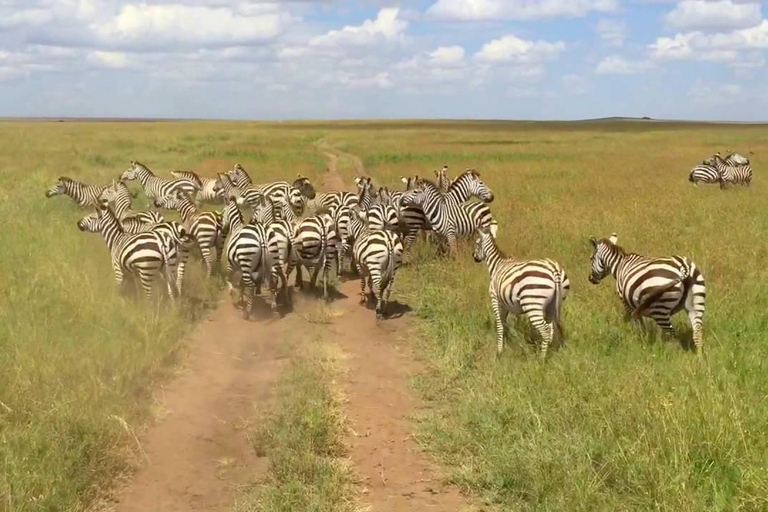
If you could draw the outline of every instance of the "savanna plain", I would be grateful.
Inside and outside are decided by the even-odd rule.
[[[427,368],[410,383],[429,406],[413,418],[414,434],[425,453],[439,463],[445,478],[473,499],[494,510],[768,510],[768,265],[768,188],[762,162],[768,155],[768,131],[762,126],[617,121],[569,123],[499,122],[7,122],[0,123],[0,211],[6,223],[0,242],[0,510],[85,510],[97,502],[115,479],[131,469],[141,429],[153,414],[152,391],[184,357],[186,336],[218,301],[224,287],[222,278],[206,281],[196,259],[190,264],[184,299],[175,305],[161,297],[151,301],[118,294],[102,238],[77,231],[76,222],[87,213],[65,197],[43,197],[60,175],[106,185],[137,159],[163,177],[174,167],[212,177],[240,162],[257,182],[294,178],[298,172],[321,184],[329,152],[337,156],[338,171],[352,190],[354,177],[363,171],[379,186],[402,189],[401,176],[433,177],[432,171],[446,165],[454,177],[466,168],[476,168],[496,196],[491,208],[499,224],[499,244],[509,257],[557,259],[571,278],[571,292],[564,304],[565,342],[543,363],[535,356],[535,337],[524,320],[511,319],[504,353],[497,358],[486,265],[473,262],[471,241],[461,243],[457,259],[442,258],[428,242],[419,241],[407,265],[399,271],[392,298],[413,308],[414,329],[404,334]],[[323,350],[305,347],[296,352],[278,391],[279,406],[254,436],[254,449],[270,452],[272,477],[244,502],[247,510],[297,510],[295,501],[314,496],[302,510],[352,510],[366,501],[355,492],[354,469],[343,463],[344,404],[331,388],[334,370]],[[700,266],[707,282],[703,359],[689,351],[690,331],[684,314],[675,319],[680,340],[664,340],[650,322],[644,329],[626,322],[610,276],[599,287],[588,283],[592,237],[607,237],[614,231],[624,249],[650,256],[687,255]],[[691,166],[726,148],[753,153],[754,182],[750,188],[695,187],[686,179]],[[146,204],[140,192],[134,203]]]

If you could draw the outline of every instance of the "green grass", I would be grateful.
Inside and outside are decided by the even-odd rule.
[[[467,242],[455,262],[437,258],[429,246],[419,246],[414,263],[400,272],[392,297],[415,308],[420,334],[414,340],[429,368],[415,385],[432,406],[418,418],[418,438],[425,449],[447,466],[452,481],[502,510],[768,510],[768,319],[764,305],[768,300],[766,183],[761,160],[768,152],[765,127],[617,122],[563,123],[357,121],[342,123],[0,123],[0,212],[6,221],[0,251],[0,510],[83,510],[116,475],[130,466],[132,435],[147,419],[152,383],[163,377],[183,346],[182,338],[216,295],[219,282],[203,283],[198,265],[192,265],[188,289],[192,298],[179,307],[117,296],[104,243],[96,235],[79,234],[74,223],[85,213],[65,198],[44,199],[43,192],[62,174],[92,182],[110,180],[137,158],[164,176],[173,167],[212,175],[239,162],[263,181],[302,173],[316,180],[327,165],[315,142],[322,140],[341,151],[339,171],[350,185],[358,155],[376,181],[400,190],[399,175],[430,175],[445,163],[453,175],[467,167],[477,168],[496,195],[492,208],[500,224],[500,246],[518,258],[552,257],[562,264],[572,280],[572,292],[564,303],[567,343],[543,365],[534,356],[531,333],[523,320],[512,323],[505,352],[497,361],[484,265],[473,263]],[[351,505],[346,468],[338,461],[339,406],[328,386],[328,367],[301,360],[281,387],[281,408],[271,419],[259,445],[273,457],[268,487],[247,506],[259,510],[344,510]],[[606,236],[615,230],[626,249],[648,255],[684,254],[702,267],[708,288],[703,362],[673,343],[624,323],[611,278],[598,287],[588,284],[590,236]],[[750,189],[695,188],[686,180],[689,168],[714,151],[754,151],[755,181]],[[306,320],[324,324],[333,312],[320,309]],[[685,338],[691,335],[682,317],[675,322]]]
[[[492,208],[500,224],[499,245],[516,258],[550,257],[560,262],[571,277],[572,291],[565,304],[566,345],[542,365],[535,356],[533,335],[524,320],[513,320],[503,356],[497,360],[485,265],[473,263],[468,242],[456,262],[436,259],[428,246],[417,249],[414,264],[402,271],[394,292],[418,312],[420,336],[415,339],[430,369],[417,380],[417,388],[434,407],[420,417],[418,435],[422,446],[450,468],[450,480],[502,510],[768,510],[768,404],[765,391],[768,387],[768,318],[762,306],[768,299],[765,235],[768,221],[765,199],[768,190],[759,157],[768,149],[762,131],[752,127],[636,125],[632,131],[619,123],[622,132],[610,133],[586,124],[573,124],[570,131],[541,124],[462,130],[458,124],[424,131],[412,129],[332,134],[329,140],[360,156],[377,181],[399,188],[399,175],[427,174],[447,162],[454,176],[466,167],[476,167],[497,196]],[[624,323],[612,277],[599,286],[589,285],[590,235],[607,236],[615,230],[626,249],[648,255],[685,254],[701,266],[708,283],[704,362],[674,343],[661,341],[650,324],[647,333]],[[750,189],[694,188],[686,179],[690,167],[715,151],[733,147],[755,151],[755,181]],[[684,338],[691,338],[684,314],[675,321]]]
[[[264,484],[249,491],[235,509],[239,512],[291,512],[295,511],[320,512],[351,512],[357,510],[351,468],[345,457],[346,449],[343,443],[345,428],[341,400],[332,384],[338,370],[338,362],[328,346],[320,344],[309,348],[304,346],[302,355],[295,358],[281,380],[273,409],[269,416],[258,421],[262,425],[254,434],[254,448],[260,455],[269,457],[268,475]]]
[[[92,183],[106,183],[126,169],[129,161],[136,158],[164,177],[171,168],[194,169],[208,176],[229,169],[239,160],[256,178],[267,180],[300,172],[316,179],[325,162],[312,146],[311,133],[279,132],[254,123],[33,123],[0,123],[0,214],[5,221],[0,248],[0,453],[0,511],[84,510],[118,474],[130,468],[134,453],[133,432],[140,433],[148,415],[153,382],[166,376],[184,345],[182,340],[205,310],[214,305],[222,281],[204,282],[198,256],[189,264],[185,288],[188,298],[177,307],[162,299],[149,304],[140,297],[121,297],[117,292],[107,250],[100,236],[78,232],[75,223],[87,213],[65,197],[44,198],[44,193],[61,174]],[[145,199],[140,193],[135,205],[141,206]],[[182,146],[183,151],[167,151]]]

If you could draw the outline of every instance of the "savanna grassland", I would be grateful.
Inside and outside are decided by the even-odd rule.
[[[399,272],[392,297],[414,308],[418,329],[410,338],[429,367],[414,385],[432,407],[417,419],[417,436],[424,449],[442,463],[451,482],[501,510],[768,510],[768,341],[767,197],[761,161],[768,152],[768,131],[761,126],[604,122],[585,123],[425,122],[269,123],[80,123],[0,122],[0,208],[6,223],[0,247],[0,510],[81,510],[95,498],[99,489],[128,467],[134,447],[133,435],[150,414],[152,382],[166,377],[183,347],[183,337],[206,309],[215,306],[221,282],[204,283],[198,264],[190,265],[187,300],[177,307],[159,299],[152,304],[117,295],[106,249],[99,236],[80,233],[74,223],[86,213],[65,197],[46,199],[43,194],[61,174],[90,182],[108,182],[136,158],[163,176],[173,167],[212,175],[240,162],[257,180],[288,179],[301,172],[318,183],[326,164],[322,149],[336,148],[340,172],[350,181],[362,164],[376,184],[401,189],[400,176],[428,175],[446,163],[453,177],[466,167],[476,168],[496,195],[491,207],[499,223],[499,245],[508,255],[520,258],[549,257],[561,262],[571,278],[571,292],[564,305],[565,344],[542,365],[535,356],[530,332],[524,321],[512,321],[504,354],[497,360],[485,265],[473,262],[470,243],[463,243],[457,260],[439,259],[430,246],[420,243],[409,265]],[[589,285],[590,236],[607,237],[615,231],[625,249],[647,255],[687,254],[702,268],[708,287],[703,360],[682,347],[691,336],[683,315],[676,321],[683,343],[662,340],[650,324],[647,332],[625,323],[611,277],[599,286]],[[286,377],[284,390],[299,381],[308,394],[284,394],[290,405],[273,417],[262,443],[270,449],[287,451],[316,435],[320,452],[337,453],[338,425],[321,404],[333,401],[329,391],[305,383],[324,380],[319,367],[305,365]],[[755,180],[750,188],[720,191],[715,185],[694,187],[686,180],[689,167],[716,151],[754,151]],[[297,433],[286,415],[316,414],[321,429]]]

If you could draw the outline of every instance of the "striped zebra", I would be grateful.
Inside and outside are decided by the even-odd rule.
[[[122,223],[128,219],[134,219],[131,224],[142,224],[153,225],[164,221],[163,215],[156,211],[137,212],[132,209],[132,194],[123,180],[113,180],[112,184],[106,187],[99,198],[105,199],[109,202],[118,218]]]
[[[401,197],[401,205],[406,206],[416,206],[421,208],[433,231],[441,236],[448,245],[449,254],[455,254],[457,237],[468,237],[474,234],[479,227],[487,227],[494,236],[497,229],[493,218],[487,205],[479,202],[456,203],[462,190],[466,190],[460,185],[456,185],[460,178],[457,178],[447,195],[442,194],[435,183],[428,180],[422,180],[418,187],[407,192]],[[478,190],[482,190],[481,198],[492,198],[490,191],[483,183],[479,181]],[[405,247],[410,247],[408,238],[415,238],[414,229],[410,228],[406,233]]]
[[[277,293],[275,280],[271,276],[272,270],[279,255],[277,245],[270,242],[268,227],[258,224],[245,224],[241,213],[235,200],[229,197],[222,215],[222,222],[225,229],[229,234],[226,244],[227,263],[226,268],[228,289],[233,300],[236,289],[240,291],[239,304],[245,299],[243,314],[245,319],[249,318],[252,312],[256,287],[261,285],[266,280],[270,289],[271,299],[270,306],[274,317],[279,316],[276,297]]]
[[[77,203],[81,208],[92,207],[99,207],[100,203],[100,197],[106,186],[94,185],[89,185],[72,179],[65,176],[61,176],[53,187],[46,192],[46,197],[49,198],[58,195],[67,195]]]
[[[270,225],[270,234],[277,246],[278,250],[278,255],[276,264],[273,268],[272,278],[281,280],[281,291],[286,300],[290,302],[291,298],[287,288],[287,270],[291,264],[296,265],[297,260],[293,251],[294,235],[299,219],[293,207],[284,199],[278,199],[273,205],[279,218],[275,219]]]
[[[497,346],[497,354],[501,353],[503,348],[504,328],[509,313],[516,314],[524,314],[542,338],[540,349],[541,358],[545,358],[549,347],[556,333],[562,334],[560,323],[562,303],[568,295],[570,283],[566,273],[558,263],[549,259],[519,261],[506,257],[498,247],[495,238],[487,228],[479,228],[473,255],[475,262],[485,261],[488,267],[490,278],[489,292],[495,319]]]
[[[753,173],[750,165],[733,166],[728,164],[719,154],[715,154],[714,156],[704,161],[703,164],[713,166],[718,170],[721,175],[720,185],[723,189],[726,185],[737,184],[748,186],[751,184]]]
[[[324,213],[328,213],[332,210],[341,206],[353,207],[359,204],[360,199],[359,195],[351,192],[341,191],[331,191],[318,194],[313,201],[308,202],[309,209],[316,214]]]
[[[293,242],[294,261],[290,262],[285,276],[289,277],[295,266],[296,270],[296,287],[303,289],[302,266],[306,267],[311,274],[310,281],[310,287],[316,290],[316,283],[319,272],[322,271],[323,287],[323,298],[328,301],[327,282],[333,260],[337,255],[339,242],[332,217],[328,214],[320,214],[305,218],[297,223],[294,233]]]
[[[300,190],[296,187],[290,186],[285,194],[284,193],[269,195],[264,194],[262,190],[257,188],[249,188],[243,191],[237,199],[239,205],[247,205],[251,208],[252,214],[251,222],[254,222],[258,215],[264,215],[265,207],[271,205],[278,203],[288,203],[297,216],[303,214],[306,203],[306,199]],[[279,219],[281,214],[281,209],[273,209],[274,219]],[[260,223],[266,220],[262,217]]]
[[[116,216],[108,206],[108,202],[104,200],[98,207],[96,214],[92,214],[80,220],[77,225],[80,230],[86,232],[96,232],[100,233],[110,251],[111,258],[115,279],[119,289],[123,291],[123,283],[126,274],[139,277],[141,286],[147,298],[151,298],[153,281],[161,274],[161,270],[165,269],[165,278],[169,297],[174,300],[174,281],[168,261],[169,248],[166,241],[162,235],[153,231],[135,234],[126,233],[122,228]]]
[[[710,184],[711,183],[721,183],[721,174],[713,165],[701,165],[697,165],[692,168],[689,174],[689,181],[696,186],[700,183]]]
[[[382,229],[397,230],[399,226],[399,219],[397,211],[391,204],[378,203],[371,206],[367,211],[366,215],[367,219],[367,223],[370,229]]]
[[[194,202],[181,192],[171,196],[167,196],[155,199],[154,203],[156,207],[177,211],[186,227],[198,246],[206,269],[206,277],[211,277],[215,263],[218,268],[223,248],[225,235],[224,236],[221,220],[215,212],[199,211]]]
[[[622,301],[627,317],[638,320],[644,317],[651,317],[667,335],[674,335],[671,316],[683,309],[687,312],[693,333],[693,341],[700,355],[702,347],[702,320],[705,308],[706,289],[703,275],[693,261],[686,257],[678,256],[659,258],[649,258],[633,253],[626,253],[617,243],[617,236],[614,232],[609,239],[600,239],[590,238],[593,248],[589,281],[596,285],[610,273],[616,280],[616,290]]]
[[[147,197],[150,201],[167,196],[170,196],[179,191],[183,192],[193,198],[198,192],[201,189],[195,181],[185,178],[177,178],[170,180],[155,176],[154,173],[138,161],[131,161],[131,167],[121,175],[120,179],[123,180],[133,181],[138,180],[141,184]]]
[[[308,200],[313,200],[316,196],[316,192],[310,180],[300,174],[297,175],[297,179],[290,183],[286,181],[280,181],[257,185],[254,185],[251,177],[240,164],[236,164],[232,170],[228,172],[229,177],[238,187],[244,190],[251,188],[260,190],[262,194],[274,201],[287,195],[290,187],[294,187],[300,190],[301,194]]]
[[[448,166],[444,165],[440,171],[435,170],[436,182],[438,187],[442,192],[446,193],[452,182],[452,181],[448,174]]]
[[[227,173],[218,173],[216,182],[214,188],[215,192],[225,203],[230,197],[239,198],[244,190],[235,184]]]
[[[188,179],[196,183],[200,189],[194,201],[199,205],[203,203],[210,203],[215,204],[223,202],[223,198],[217,193],[216,184],[218,179],[204,176],[200,176],[196,173],[191,171],[185,171],[173,170],[169,173],[175,178],[183,178]]]
[[[746,165],[750,165],[750,159],[740,154],[736,153],[731,150],[727,150],[728,155],[725,159],[725,161],[728,165],[737,166]],[[754,153],[750,151],[748,155],[753,157]]]
[[[376,314],[377,320],[383,319],[385,314],[396,272],[402,264],[403,250],[402,238],[392,230],[384,229],[367,229],[356,236],[353,247],[353,252],[357,269],[360,276],[361,292],[361,303],[367,302],[366,281],[376,300]]]

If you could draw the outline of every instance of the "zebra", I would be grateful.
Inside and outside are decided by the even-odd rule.
[[[478,230],[473,256],[476,262],[486,261],[490,277],[489,292],[495,320],[497,347],[497,354],[501,354],[503,349],[504,327],[509,313],[518,314],[523,313],[542,338],[540,352],[541,358],[546,358],[548,348],[552,341],[556,332],[561,336],[562,330],[560,323],[562,304],[569,292],[570,282],[563,268],[556,262],[550,259],[542,259],[519,261],[507,257],[498,247],[495,238],[488,228],[483,227]]]
[[[328,214],[319,214],[305,218],[297,223],[294,233],[293,244],[294,261],[290,262],[285,276],[289,276],[295,266],[297,273],[295,283],[298,288],[303,288],[302,271],[302,265],[311,273],[310,282],[310,287],[315,290],[318,274],[322,269],[323,289],[323,298],[328,301],[327,282],[333,258],[337,256],[339,241],[332,217]]]
[[[591,263],[590,283],[597,284],[609,274],[615,276],[617,292],[622,301],[627,317],[638,320],[645,316],[650,317],[658,324],[665,334],[675,335],[670,317],[684,308],[687,312],[693,333],[693,341],[698,353],[701,354],[703,340],[702,323],[705,308],[706,288],[704,278],[700,270],[691,259],[683,256],[675,256],[659,258],[649,258],[633,253],[626,253],[623,248],[617,245],[617,236],[614,232],[608,239],[600,239],[590,238],[593,248]]]
[[[224,243],[224,237],[221,221],[216,212],[199,211],[194,202],[181,192],[177,192],[175,195],[156,198],[154,202],[155,206],[171,210],[176,210],[199,247],[206,270],[206,275],[209,279],[212,274],[215,262],[217,268],[220,261]],[[213,250],[216,253],[214,257]]]
[[[274,201],[283,196],[287,195],[290,187],[294,187],[300,190],[301,194],[308,200],[315,199],[316,193],[314,188],[309,179],[298,173],[297,178],[292,184],[286,181],[279,181],[258,185],[254,185],[250,176],[238,162],[228,174],[234,184],[243,190],[253,188],[260,190],[262,194]]]
[[[173,170],[169,173],[175,178],[183,178],[188,179],[196,183],[200,188],[200,189],[194,201],[199,205],[203,203],[223,203],[223,198],[217,193],[216,184],[218,179],[204,176],[200,176],[194,172],[190,171],[185,171]]]
[[[164,221],[163,215],[156,211],[137,212],[132,209],[132,194],[123,180],[113,180],[112,184],[106,187],[100,196],[101,199],[105,199],[112,205],[114,212],[122,223],[130,218],[135,220],[130,224],[144,224],[153,225]]]
[[[227,173],[217,173],[217,179],[214,188],[215,193],[225,202],[231,197],[236,199],[240,197],[243,191],[240,187],[235,184]]]
[[[270,234],[277,246],[278,250],[278,257],[272,273],[272,279],[280,279],[281,283],[281,291],[286,299],[289,303],[291,299],[287,289],[287,274],[286,270],[291,264],[296,265],[297,260],[293,251],[294,235],[299,219],[293,207],[282,197],[272,204],[276,211],[275,217],[279,217],[270,224]]]
[[[702,165],[697,165],[692,168],[689,174],[689,181],[696,186],[700,183],[710,184],[711,183],[720,183],[722,178],[720,172],[714,166],[701,164]]]
[[[98,207],[100,204],[100,196],[107,186],[95,185],[88,185],[65,176],[60,176],[56,184],[45,193],[47,199],[56,195],[67,195],[77,203],[81,208],[92,207]]]
[[[353,247],[355,262],[360,278],[361,289],[360,296],[360,302],[364,304],[367,300],[366,289],[366,281],[376,300],[376,317],[378,321],[384,318],[391,291],[395,278],[395,274],[401,265],[404,250],[401,237],[392,230],[384,229],[367,229],[356,236]]]
[[[721,173],[720,187],[723,188],[728,184],[739,184],[748,186],[751,184],[753,173],[750,165],[745,165],[733,166],[728,164],[718,153],[712,157],[703,161],[703,164],[713,166]]]
[[[360,196],[351,192],[341,191],[332,191],[318,194],[313,201],[309,202],[308,205],[315,214],[328,213],[332,210],[341,206],[353,207],[359,204],[360,200]]]
[[[457,237],[469,237],[480,227],[487,227],[494,237],[497,230],[489,209],[486,204],[475,202],[457,204],[461,191],[466,189],[462,186],[457,184],[460,178],[456,179],[452,185],[449,194],[444,195],[438,189],[436,184],[428,180],[422,180],[418,187],[407,192],[401,197],[401,204],[405,206],[418,206],[422,209],[433,231],[441,236],[447,242],[449,254],[455,254]],[[490,191],[481,181],[478,189],[482,194],[481,198],[492,198]],[[409,237],[416,239],[412,229],[406,233],[405,247],[409,247]]]
[[[302,192],[297,187],[289,186],[286,193],[274,194],[270,195],[264,194],[262,190],[257,188],[249,188],[244,190],[237,199],[238,205],[243,205],[247,204],[252,210],[252,217],[251,222],[254,222],[257,215],[263,215],[264,209],[267,204],[282,203],[286,201],[297,215],[301,215],[305,209],[306,200]],[[281,213],[281,209],[272,209],[275,219],[280,218]],[[261,222],[266,221],[262,217]]]
[[[95,214],[89,215],[77,222],[78,229],[85,232],[99,232],[102,236],[110,251],[115,280],[121,292],[125,274],[138,275],[141,285],[147,299],[151,299],[153,281],[164,267],[166,272],[165,277],[169,297],[174,300],[174,282],[169,264],[169,249],[166,239],[160,234],[153,231],[135,234],[126,233],[122,228],[116,216],[106,200],[102,200]]]
[[[239,274],[238,286],[241,303],[245,295],[244,319],[248,319],[252,313],[254,296],[256,291],[256,286],[260,286],[267,279],[271,295],[270,306],[274,317],[279,316],[276,298],[276,283],[271,277],[271,272],[278,256],[278,248],[276,243],[271,243],[267,227],[260,224],[245,224],[241,213],[236,202],[233,198],[229,198],[222,214],[222,223],[229,235],[226,244],[227,263],[226,267],[227,283],[230,294],[234,301],[235,286],[234,281]]]
[[[349,237],[350,224],[352,217],[352,208],[344,205],[340,205],[331,209],[330,214],[334,223],[335,229],[341,242],[338,248],[337,261],[337,274],[341,275],[343,270],[345,257],[349,255],[351,259],[350,270],[354,271],[354,265],[351,245],[345,243]]]
[[[728,155],[725,159],[725,162],[729,165],[735,166],[746,165],[750,165],[750,159],[740,154],[736,153],[731,150],[727,150]],[[750,151],[749,156],[755,155]]]
[[[193,197],[199,192],[200,186],[193,180],[186,178],[177,178],[170,180],[155,176],[152,171],[138,161],[131,161],[130,168],[121,175],[120,179],[131,181],[138,180],[141,184],[147,197],[150,201],[167,196],[173,195],[176,191],[181,191]]]
[[[368,225],[370,229],[383,229],[396,230],[399,226],[399,219],[396,208],[390,204],[378,203],[369,208],[366,215]]]
[[[448,189],[452,182],[451,178],[448,175],[448,166],[444,165],[440,171],[435,170],[436,182],[440,190],[445,193],[449,190]]]

